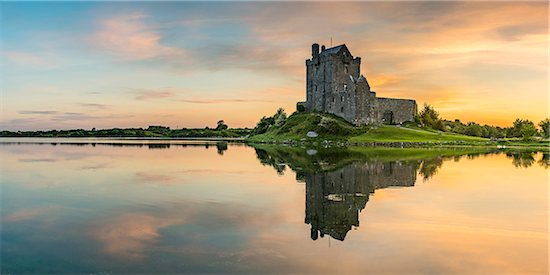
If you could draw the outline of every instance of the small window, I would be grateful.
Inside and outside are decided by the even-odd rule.
[[[345,66],[345,74],[349,74],[348,70],[348,66]]]
[[[341,107],[341,111],[343,114],[344,110],[344,107]]]
[[[333,95],[332,99],[332,103],[335,103],[335,97]]]
[[[314,91],[317,91],[317,85],[314,85]]]
[[[347,84],[344,84],[343,87],[344,91],[347,91]]]
[[[341,98],[341,102],[345,101],[344,100],[344,96],[342,94]]]

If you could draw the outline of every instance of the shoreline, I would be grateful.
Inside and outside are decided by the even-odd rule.
[[[273,140],[265,141],[251,141],[244,137],[237,138],[217,137],[189,137],[177,138],[155,137],[0,137],[0,144],[21,144],[19,143],[41,144],[121,144],[192,144],[197,141],[201,144],[221,142],[248,144],[261,144],[298,147],[308,146],[311,147],[331,147],[335,148],[342,147],[388,148],[404,149],[407,148],[453,148],[466,147],[475,148],[508,149],[527,149],[550,150],[550,143],[546,146],[530,145],[522,145],[514,144],[510,145],[491,143],[493,144],[479,144],[464,142],[444,142],[438,141],[410,142],[392,141],[368,142],[330,141],[325,140],[319,141],[308,140],[299,142],[291,140],[287,140],[277,141]]]
[[[243,141],[247,138],[241,137],[0,137],[0,143],[4,139],[46,139],[44,140],[53,139],[63,139],[86,140],[144,140],[203,140],[210,141],[208,140],[217,141],[223,140],[226,141]]]

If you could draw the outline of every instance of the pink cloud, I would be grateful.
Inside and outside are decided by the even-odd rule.
[[[91,39],[92,44],[98,48],[116,55],[124,59],[131,60],[138,60],[166,56],[181,56],[185,55],[185,51],[181,49],[164,45],[160,41],[162,38],[160,34],[156,32],[153,26],[147,25],[143,20],[147,17],[141,13],[132,13],[106,19],[100,22],[100,29]]]
[[[141,260],[145,255],[148,247],[156,243],[161,238],[160,229],[176,224],[182,223],[183,219],[177,218],[154,217],[144,214],[138,213],[136,214],[127,214],[117,217],[105,224],[99,226],[91,231],[91,234],[102,244],[104,252],[119,257],[126,258],[132,260]]]

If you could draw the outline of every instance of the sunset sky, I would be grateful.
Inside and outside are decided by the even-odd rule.
[[[548,116],[548,2],[351,2],[347,3],[183,2],[145,3],[137,2],[9,3],[1,2],[0,7],[1,94],[2,110],[0,130],[23,130],[80,128],[145,127],[149,125],[165,125],[178,128],[214,126],[219,119],[224,119],[230,127],[253,127],[262,115],[271,115],[280,106],[290,113],[295,110],[295,102],[305,100],[305,59],[310,58],[312,42],[330,46],[331,36],[334,45],[345,43],[353,55],[362,57],[362,71],[379,97],[415,98],[419,107],[426,102],[435,107],[444,118],[507,126],[517,117],[537,122]]]

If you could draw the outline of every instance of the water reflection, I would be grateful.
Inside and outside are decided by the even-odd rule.
[[[77,140],[73,146],[64,142],[18,143],[0,144],[1,166],[1,273],[132,273],[300,273],[390,273],[394,274],[453,273],[547,273],[547,171],[549,155],[521,150],[449,149],[415,149],[353,148],[291,148],[264,145],[252,147],[241,144],[218,142],[122,141],[117,140],[88,143]]]
[[[305,182],[306,188],[305,194],[306,200],[305,223],[311,225],[311,239],[316,240],[328,235],[337,240],[344,241],[348,232],[355,227],[359,227],[359,214],[365,207],[370,195],[377,189],[391,187],[414,187],[418,174],[426,181],[435,175],[445,161],[458,161],[463,157],[473,159],[482,155],[503,153],[512,158],[513,166],[526,168],[534,164],[536,152],[530,151],[483,149],[455,150],[440,150],[424,151],[416,149],[409,150],[385,149],[362,150],[344,149],[309,149],[269,146],[257,146],[255,149],[257,157],[262,164],[272,166],[280,176],[285,173],[287,166],[296,172],[298,180]],[[542,158],[537,162],[543,167],[548,168],[549,154],[544,152]]]
[[[374,193],[375,189],[393,186],[413,186],[416,180],[415,165],[401,162],[375,162],[366,163],[354,162],[333,171],[305,172],[306,194],[306,212],[305,222],[311,225],[311,239],[316,240],[318,236],[322,237],[326,234],[337,240],[343,241],[351,228],[359,226],[359,212],[364,209],[370,194]]]
[[[223,155],[225,153],[223,152],[228,150],[228,146],[227,142],[226,142],[221,141],[216,143],[217,151],[219,155]]]

